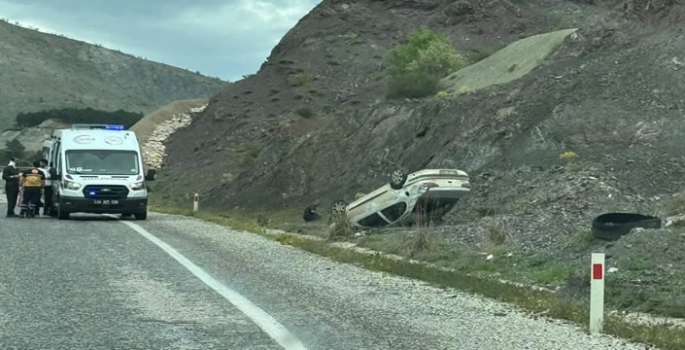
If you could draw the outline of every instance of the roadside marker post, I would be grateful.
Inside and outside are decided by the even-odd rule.
[[[197,193],[195,193],[193,197],[193,212],[197,212],[199,208],[199,194]]]
[[[605,253],[593,253],[591,260],[591,275],[590,308],[590,313],[589,328],[590,334],[597,334],[602,332],[604,313],[604,303],[605,285],[604,281],[605,273]]]

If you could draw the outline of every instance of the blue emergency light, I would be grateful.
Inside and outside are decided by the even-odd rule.
[[[107,130],[124,130],[124,126],[122,125],[106,125],[105,128]]]

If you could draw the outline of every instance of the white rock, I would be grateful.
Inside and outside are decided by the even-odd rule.
[[[161,168],[166,155],[164,142],[166,142],[173,133],[179,129],[186,127],[192,123],[193,115],[202,112],[208,106],[206,105],[194,108],[190,108],[186,113],[181,113],[174,115],[168,120],[160,124],[156,127],[143,145],[143,154],[146,160],[146,163],[150,168],[157,169]]]

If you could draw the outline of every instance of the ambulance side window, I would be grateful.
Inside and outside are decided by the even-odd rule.
[[[50,148],[46,147],[43,147],[42,152],[43,158],[50,160]]]
[[[57,143],[55,148],[56,148],[55,152],[53,153],[53,157],[51,161],[53,165],[52,165],[56,170],[57,174],[61,174],[61,159],[60,155],[61,151],[61,143]]]

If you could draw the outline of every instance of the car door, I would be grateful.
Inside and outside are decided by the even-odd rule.
[[[391,190],[388,185],[386,185],[365,196],[363,200],[352,202],[348,208],[348,216],[352,218],[356,221],[364,220],[373,214],[397,202],[398,198],[395,191]],[[369,219],[370,222],[373,222],[373,219]],[[357,218],[362,218],[361,220]]]
[[[390,223],[378,213],[380,212],[375,212],[370,215],[362,219],[357,221],[357,224],[361,226],[373,228],[378,228],[386,226]]]
[[[379,212],[380,216],[384,219],[390,224],[393,224],[400,220],[407,210],[408,204],[404,201],[400,201],[384,209]]]

